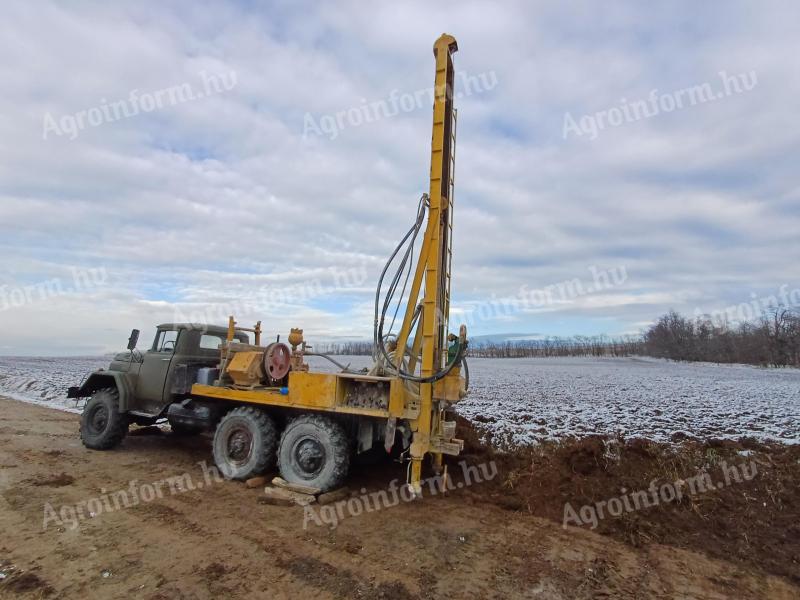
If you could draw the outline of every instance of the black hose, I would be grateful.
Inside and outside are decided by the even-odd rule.
[[[381,343],[378,333],[379,329],[379,308],[381,291],[386,273],[394,259],[405,243],[408,238],[413,234],[415,237],[419,230],[425,214],[425,206],[426,195],[423,195],[419,201],[417,220],[405,235],[390,256],[381,273],[378,283],[375,300],[374,323],[374,346],[378,347]],[[387,297],[391,297],[391,294],[387,293]],[[395,280],[399,279],[396,274]],[[395,282],[393,287],[397,287]],[[408,251],[405,258],[407,257]]]
[[[390,365],[392,360],[385,348],[384,338],[390,336],[395,319],[393,318],[389,333],[384,337],[383,328],[389,307],[405,268],[407,262],[413,251],[414,243],[424,219],[427,196],[423,195],[419,202],[417,220],[405,235],[392,253],[382,271],[377,288],[375,302],[375,314],[374,345]],[[451,361],[441,370],[428,377],[418,377],[410,373],[405,372],[401,367],[407,348],[398,349],[401,353],[399,364],[396,368],[399,377],[406,380],[421,383],[433,383],[445,377],[464,357],[466,350],[466,344],[459,344],[458,351]],[[383,282],[390,265],[410,237],[412,237],[411,243],[403,256],[399,266],[393,277],[384,300],[383,309],[379,312],[381,290],[383,286]],[[410,275],[411,267],[410,267],[398,304],[398,309]],[[380,356],[375,356],[376,361]]]
[[[466,351],[466,344],[459,344],[459,350],[450,362],[442,370],[427,377],[418,377],[404,371],[399,367],[397,367],[398,376],[406,380],[418,383],[433,383],[447,376],[454,367],[462,361]],[[381,342],[380,348],[387,362],[391,363],[391,358],[386,351],[385,347]],[[400,364],[403,364],[401,359]]]
[[[407,272],[397,303],[389,328],[389,332],[391,332],[394,326],[399,309],[413,269],[413,251],[415,242],[416,234],[412,238],[409,248],[409,252],[410,260]]]
[[[332,363],[338,367],[344,372],[355,373],[355,372],[349,369],[349,365],[345,366],[343,365],[326,354],[310,352],[305,351],[304,354],[311,356],[318,356],[324,358]]]
[[[407,284],[408,280],[413,269],[413,251],[416,239],[424,220],[426,195],[419,200],[418,208],[417,219],[410,231],[412,232],[411,240],[397,270],[387,291],[381,315],[381,327],[383,324],[387,313],[406,265],[408,263],[409,267],[400,297],[398,299],[395,315],[389,329],[391,333]],[[408,238],[407,235],[399,246],[402,246]]]

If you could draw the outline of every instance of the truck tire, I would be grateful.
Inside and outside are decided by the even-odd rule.
[[[127,415],[120,413],[118,391],[114,388],[110,387],[96,390],[86,404],[80,419],[80,434],[81,440],[85,447],[98,450],[108,450],[119,445],[127,433],[129,424]]]
[[[213,442],[213,454],[216,465],[225,477],[231,479],[247,479],[264,473],[275,465],[278,434],[274,422],[265,411],[252,407],[239,407],[228,412],[220,421],[216,429]]]
[[[348,473],[350,461],[350,441],[343,427],[337,422],[327,416],[316,414],[305,414],[291,421],[282,434],[278,454],[278,462],[281,475],[286,481],[318,488],[325,492],[341,486]]]

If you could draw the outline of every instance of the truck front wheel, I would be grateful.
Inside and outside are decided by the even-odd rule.
[[[120,413],[118,391],[114,388],[104,388],[95,391],[85,405],[80,422],[80,435],[83,445],[90,449],[105,450],[118,446],[127,433],[129,424],[127,415]]]
[[[224,476],[230,479],[246,479],[262,474],[274,466],[278,436],[274,421],[262,410],[248,406],[233,409],[221,419],[216,429],[213,442],[213,455],[216,464]]]

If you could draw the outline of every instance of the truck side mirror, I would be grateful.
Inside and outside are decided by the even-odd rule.
[[[132,329],[127,345],[127,349],[131,351],[135,349],[139,338],[140,330],[136,329]]]

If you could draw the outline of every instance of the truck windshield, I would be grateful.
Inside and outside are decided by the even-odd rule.
[[[159,330],[156,336],[152,350],[159,352],[174,352],[179,332],[176,330]]]

